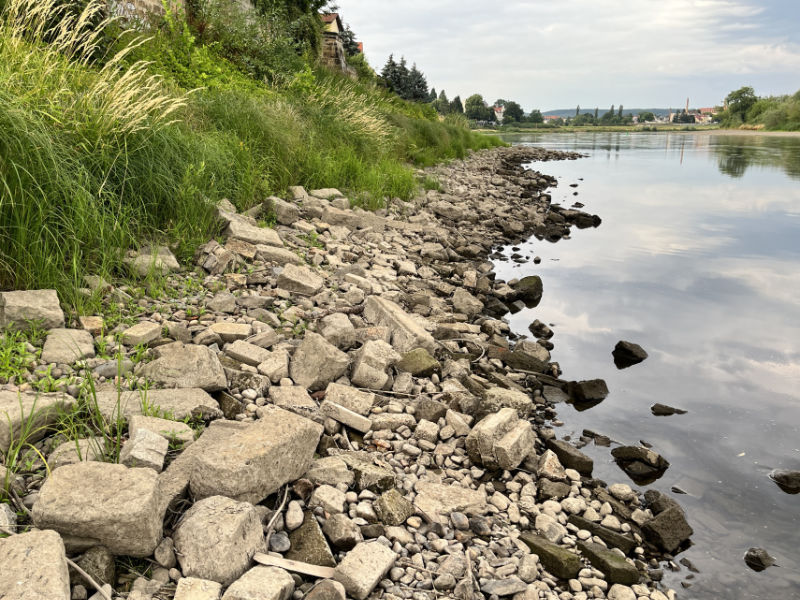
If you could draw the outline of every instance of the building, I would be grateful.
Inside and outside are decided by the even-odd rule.
[[[504,106],[494,106],[493,108],[495,116],[497,123],[502,124],[504,116],[504,112],[505,110]]]
[[[346,74],[354,78],[357,76],[354,70],[347,64],[346,55],[341,35],[345,28],[341,19],[338,13],[328,13],[319,15],[324,25],[323,33],[321,61],[326,67]]]

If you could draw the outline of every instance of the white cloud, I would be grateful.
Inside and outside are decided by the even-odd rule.
[[[367,55],[378,68],[391,52],[406,55],[410,61],[416,61],[437,89],[446,89],[450,97],[480,92],[489,100],[501,97],[517,98],[526,109],[564,107],[586,100],[604,106],[621,101],[629,106],[674,104],[689,94],[700,106],[716,103],[730,90],[752,82],[743,77],[749,75],[778,89],[764,89],[764,93],[793,91],[800,66],[800,45],[775,35],[769,26],[769,12],[762,2],[738,0],[662,0],[654,3],[637,0],[569,0],[557,2],[511,0],[501,3],[450,0],[430,1],[339,0],[340,11],[365,43]],[[720,82],[710,91],[709,76]]]

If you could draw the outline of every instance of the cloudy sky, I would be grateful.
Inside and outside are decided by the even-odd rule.
[[[800,89],[800,0],[507,0],[500,2],[465,0],[337,0],[340,14],[363,41],[368,61],[379,71],[391,52],[417,64],[437,90],[445,89],[449,97],[481,93],[488,102],[500,98],[519,101],[526,111],[536,107],[542,110],[573,107],[591,108],[622,104],[627,107],[681,107],[689,96],[692,107],[718,104],[730,90],[751,84],[759,95],[792,93]]]

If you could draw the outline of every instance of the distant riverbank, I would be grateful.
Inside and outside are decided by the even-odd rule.
[[[575,126],[528,128],[521,128],[475,129],[476,132],[495,135],[518,134],[567,133],[584,133],[588,132],[603,133],[615,132],[646,133],[659,133],[663,132],[676,133],[712,133],[722,135],[748,135],[794,137],[800,137],[800,131],[769,131],[749,129],[733,129],[721,128],[716,125],[691,126],[676,124],[656,124],[658,125],[616,126]]]

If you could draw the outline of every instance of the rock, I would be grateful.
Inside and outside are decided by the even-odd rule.
[[[549,541],[556,544],[560,543],[561,541],[567,533],[566,528],[559,523],[557,519],[549,515],[543,513],[536,516],[535,523],[535,528],[540,535],[544,537]]]
[[[637,484],[644,485],[658,479],[664,472],[669,467],[670,463],[660,455],[649,448],[633,446],[621,446],[616,448],[612,449],[611,453],[617,463]]]
[[[95,356],[94,339],[88,331],[77,329],[51,329],[48,333],[41,355],[42,362],[47,363],[72,364],[78,360],[85,358],[91,358]]]
[[[223,291],[218,293],[211,299],[206,302],[206,307],[213,312],[230,314],[236,311],[236,297],[228,291]]]
[[[307,512],[301,526],[289,534],[289,540],[292,548],[284,555],[287,559],[321,566],[334,567],[336,563],[318,522],[311,512]]]
[[[531,554],[525,554],[520,560],[518,571],[518,576],[527,583],[531,583],[537,579],[539,570],[538,567],[539,560],[537,555]]]
[[[300,218],[300,210],[296,205],[276,197],[270,197],[264,202],[264,207],[269,213],[274,215],[277,222],[283,225],[290,226]]]
[[[296,384],[312,390],[320,390],[325,388],[327,384],[344,374],[349,364],[349,357],[343,352],[325,340],[321,335],[308,331],[299,347],[295,351],[290,364],[290,376]]]
[[[515,287],[518,297],[530,308],[537,306],[540,302],[543,294],[543,286],[541,278],[535,275],[523,277]]]
[[[448,411],[447,405],[439,401],[424,396],[419,398],[415,404],[415,416],[419,421],[426,420],[435,423],[437,423],[440,419],[445,417]]]
[[[162,330],[162,326],[157,323],[145,321],[141,321],[122,332],[122,342],[127,346],[147,345],[156,340],[161,336]]]
[[[0,565],[2,565],[2,576],[0,576],[0,598],[11,600],[70,600],[70,583],[64,543],[55,531],[31,531],[0,540]]]
[[[168,537],[164,537],[154,552],[154,557],[156,561],[161,567],[169,569],[175,567],[177,563],[177,561],[174,550],[174,544],[172,538]]]
[[[314,490],[309,501],[309,507],[313,508],[318,506],[323,508],[327,513],[332,514],[344,513],[345,507],[345,493],[334,487],[327,485],[322,485]]]
[[[116,582],[116,565],[114,555],[106,548],[102,546],[96,546],[89,548],[82,556],[75,558],[75,563],[96,581],[101,584],[111,584]],[[89,581],[72,569],[70,569],[70,575],[73,582],[90,586]]]
[[[34,524],[41,529],[52,529],[62,534],[68,546],[76,547],[96,545],[106,546],[113,554],[140,557],[150,556],[161,540],[164,511],[160,507],[158,475],[152,469],[128,468],[122,465],[96,462],[83,462],[56,468],[44,483],[32,511]]]
[[[414,505],[408,500],[396,489],[392,489],[382,494],[374,504],[374,508],[378,517],[384,525],[393,526],[397,526],[401,525],[410,517],[415,513]]]
[[[119,393],[115,391],[98,391],[95,396],[98,410],[107,421],[115,423],[117,419],[128,420],[135,415],[156,414],[173,419],[183,420],[191,417],[206,418],[216,418],[222,415],[218,402],[202,389],[196,388],[184,388],[180,389],[163,390],[151,389],[144,393],[140,391],[124,391]]]
[[[140,277],[147,277],[152,274],[163,274],[180,270],[180,266],[177,260],[169,248],[162,246],[154,248],[144,247],[135,253],[134,257],[126,258],[124,261],[131,273]]]
[[[349,552],[342,561],[335,569],[333,578],[344,586],[347,593],[357,600],[365,600],[394,564],[397,556],[393,551],[379,543],[362,542]]]
[[[686,414],[688,411],[657,403],[651,406],[651,413],[656,416],[670,416],[676,414]]]
[[[629,587],[619,584],[613,584],[609,590],[607,596],[607,600],[637,600],[636,593]]]
[[[300,478],[310,466],[322,432],[322,426],[310,420],[270,405],[262,407],[262,416],[255,423],[212,444],[210,448],[195,458],[190,477],[190,489],[196,498],[223,495],[237,500],[257,503],[276,491],[284,484]]]
[[[619,369],[623,369],[639,363],[645,360],[648,356],[647,352],[639,345],[631,342],[623,341],[619,341],[616,345],[612,353],[615,365]]]
[[[315,586],[304,596],[305,600],[346,600],[346,592],[343,585],[338,582],[331,580],[322,580],[317,582]]]
[[[285,526],[289,531],[293,531],[298,528],[303,524],[304,516],[303,510],[301,504],[295,500],[291,500],[288,504],[286,513],[284,517]]]
[[[415,486],[417,494],[414,500],[415,507],[433,519],[445,524],[451,512],[460,512],[469,515],[482,515],[486,509],[486,493],[482,490],[472,490],[454,484],[450,485],[426,481],[418,481]]]
[[[573,382],[569,382],[568,387],[568,393],[575,402],[598,402],[603,400],[608,396],[609,391],[604,380],[600,379],[589,380]]]
[[[364,539],[360,529],[357,524],[344,514],[334,514],[328,518],[323,526],[323,531],[333,545],[337,548],[343,550],[349,550]]]
[[[194,441],[195,433],[191,427],[183,422],[175,421],[153,417],[138,415],[133,415],[128,418],[129,428],[129,438],[135,438],[138,430],[148,430],[160,436],[169,441],[186,446],[190,444]]]
[[[106,450],[105,445],[105,441],[101,436],[89,438],[80,438],[62,443],[48,455],[48,465],[52,471],[59,467],[84,461],[104,461]]]
[[[432,353],[436,350],[436,343],[430,333],[412,317],[408,314],[397,304],[384,298],[372,295],[367,297],[365,306],[364,315],[368,322],[389,328],[391,336],[391,344],[397,352],[408,352],[416,348],[423,348]]]
[[[317,404],[309,395],[305,387],[298,386],[272,386],[269,391],[269,396],[275,405],[300,415],[309,417],[318,410]]]
[[[539,372],[544,372],[547,368],[548,363],[550,359],[550,353],[545,347],[540,344],[526,340],[522,340],[516,344],[512,352],[505,352],[501,355],[501,359],[511,368]]]
[[[515,469],[533,449],[535,435],[529,422],[520,420],[515,409],[511,408],[503,408],[497,412],[489,415],[477,423],[467,437],[466,442],[467,451],[472,461],[491,468]]]
[[[512,576],[504,579],[490,579],[481,585],[481,591],[485,594],[501,596],[509,596],[527,591],[528,585],[518,577]]]
[[[531,552],[537,555],[541,563],[546,570],[560,579],[572,579],[576,577],[582,566],[579,556],[568,551],[540,536],[529,532],[525,532],[521,534],[520,539],[530,548]]]
[[[213,581],[191,577],[183,577],[178,580],[173,600],[219,600],[222,592],[222,585]]]
[[[141,375],[154,382],[168,388],[198,388],[208,391],[218,391],[227,387],[227,381],[224,372],[217,356],[212,350],[205,346],[175,342],[157,348],[158,358],[144,365],[141,370]]]
[[[578,547],[582,554],[589,559],[594,567],[601,571],[605,575],[608,582],[615,584],[632,585],[638,583],[640,577],[638,571],[635,566],[626,561],[623,557],[599,544],[583,542],[578,541]]]
[[[17,522],[17,514],[11,509],[9,504],[4,503],[0,503],[0,527],[9,530],[16,530]]]
[[[579,529],[587,530],[593,535],[598,537],[604,541],[609,547],[619,548],[625,554],[629,554],[636,547],[636,541],[632,538],[609,529],[575,514],[571,514],[568,518],[568,522],[574,525]]]
[[[23,430],[27,430],[26,441],[32,443],[44,438],[47,433],[47,428],[56,423],[63,412],[69,410],[75,401],[71,396],[59,393],[52,394],[5,391],[0,391],[0,452],[7,452],[13,440],[17,441]]]
[[[289,376],[289,355],[285,350],[282,349],[271,352],[269,357],[257,366],[258,372],[268,377],[273,384],[277,384],[280,380]]]
[[[346,350],[356,344],[356,333],[353,325],[345,314],[341,313],[335,313],[322,318],[320,324],[320,334],[329,342],[339,348]]]
[[[354,481],[354,474],[347,467],[347,465],[342,458],[335,456],[316,459],[307,471],[304,476],[316,485],[321,485],[325,484],[333,486],[343,483],[349,487]]]
[[[290,600],[294,591],[295,583],[291,575],[285,571],[276,567],[256,566],[248,571],[230,586],[223,595],[222,600]]]
[[[324,279],[308,267],[291,264],[287,264],[283,269],[278,277],[277,282],[278,287],[297,294],[312,296],[321,290],[324,285]]]
[[[553,451],[558,456],[559,460],[564,467],[573,469],[577,471],[582,475],[591,476],[593,468],[593,460],[574,446],[568,442],[563,440],[558,440],[551,438],[546,443],[547,447]]]
[[[400,371],[407,372],[416,377],[430,377],[433,373],[441,370],[441,365],[428,351],[423,348],[418,348],[402,355],[400,361],[396,364],[396,368]]]
[[[262,244],[269,246],[282,246],[283,242],[277,232],[271,229],[260,227],[249,222],[244,218],[235,214],[230,220],[225,233],[229,238],[240,240],[256,245]]]
[[[683,512],[679,507],[674,506],[656,515],[657,516],[645,523],[642,529],[646,538],[667,552],[674,553],[684,541],[688,539],[693,533],[693,529],[689,525]]]
[[[791,494],[796,494],[800,493],[800,471],[796,471],[783,469],[774,469],[768,474],[769,478],[779,486],[782,491]]]
[[[332,402],[325,400],[320,406],[320,413],[325,416],[345,425],[364,434],[372,428],[372,421],[368,418]]]
[[[220,496],[213,496],[198,501],[184,515],[174,533],[175,550],[184,575],[214,581],[227,586],[245,573],[255,553],[264,551],[264,537],[260,519],[253,505]]]
[[[64,327],[65,320],[56,291],[51,289],[39,290],[11,291],[0,292],[0,329],[11,329],[26,330],[34,323],[38,328],[47,330]]]
[[[356,354],[351,376],[351,380],[354,385],[370,389],[383,389],[390,382],[390,376],[385,372],[401,358],[387,342],[379,340],[368,340]]]
[[[537,474],[539,478],[544,478],[551,481],[564,481],[566,478],[566,473],[557,456],[552,450],[546,450],[540,457],[538,461]]]
[[[465,314],[469,319],[481,313],[484,307],[483,303],[463,288],[457,288],[454,293],[452,299],[453,307],[456,312]]]
[[[124,444],[120,453],[119,462],[129,467],[136,467],[149,468],[161,473],[169,444],[167,439],[158,434],[147,429],[139,428]]]
[[[244,323],[217,322],[212,324],[209,329],[221,339],[225,343],[229,343],[244,339],[250,336],[252,332],[252,326]]]
[[[353,472],[355,486],[358,491],[368,490],[375,493],[380,493],[395,487],[395,474],[393,469],[370,454],[365,452],[346,452],[338,455]]]
[[[526,419],[529,415],[533,407],[533,403],[530,397],[524,392],[497,387],[492,387],[485,391],[477,412],[476,417],[480,419],[487,415],[498,412],[501,408],[513,408],[521,419]]]
[[[743,557],[747,565],[753,570],[758,572],[762,571],[776,563],[775,558],[770,555],[765,549],[758,547],[750,547]]]
[[[327,387],[325,393],[325,399],[360,415],[368,415],[375,402],[375,393],[362,391],[355,388],[334,383],[330,383]]]
[[[100,316],[95,316],[86,315],[78,317],[78,320],[81,328],[94,336],[100,336],[103,332],[105,326],[103,318]]]
[[[303,260],[296,254],[290,250],[273,246],[260,244],[256,246],[256,258],[259,260],[283,266],[289,264],[293,264],[298,265],[303,263]]]

